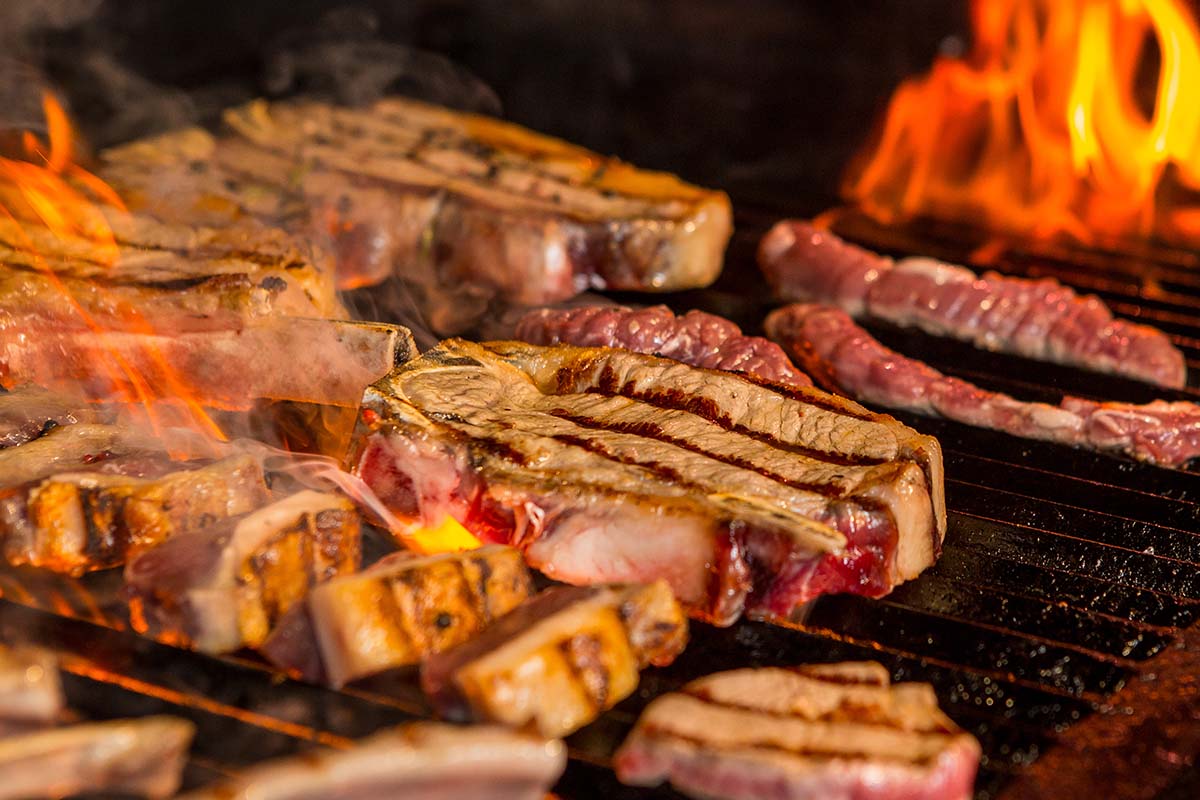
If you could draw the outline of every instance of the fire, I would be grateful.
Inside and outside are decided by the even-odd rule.
[[[1150,237],[1194,243],[1200,239],[1200,31],[1184,0],[973,0],[972,7],[973,50],[964,57],[939,57],[928,74],[903,82],[891,100],[877,141],[853,163],[842,189],[872,215],[886,222],[922,214],[962,219],[983,218],[994,228],[1040,237],[1065,234],[1090,242],[1097,234]]]
[[[31,253],[38,269],[68,301],[70,308],[95,339],[100,356],[94,367],[113,389],[113,399],[126,404],[133,412],[145,416],[158,433],[169,427],[187,427],[223,442],[226,438],[186,382],[153,345],[146,344],[145,360],[152,368],[145,372],[105,341],[111,331],[78,302],[38,249],[24,226],[41,224],[58,238],[80,238],[92,244],[91,258],[112,268],[119,257],[119,245],[107,215],[128,213],[118,195],[103,181],[74,162],[76,138],[65,111],[51,93],[44,94],[43,108],[48,130],[48,143],[27,131],[23,137],[24,158],[0,158],[0,214],[17,223],[23,249]],[[155,333],[151,325],[135,309],[123,308],[122,329],[147,336]]]

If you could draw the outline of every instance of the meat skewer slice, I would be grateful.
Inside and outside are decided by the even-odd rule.
[[[861,800],[966,800],[971,797],[981,749],[974,738],[958,729],[940,710],[930,685],[912,683],[890,684],[887,671],[879,664],[866,662],[783,669],[747,669],[715,674],[688,684],[680,692],[660,696],[648,706],[613,761],[620,781],[648,787],[667,780],[682,793],[706,800],[734,800],[855,798]]]
[[[560,741],[548,741],[493,726],[457,727],[435,723],[415,723],[372,735],[345,751],[323,751],[272,761],[246,770],[229,782],[183,795],[179,800],[311,800],[315,798],[386,798],[400,800],[543,800],[566,766],[566,749]]]
[[[664,291],[708,285],[717,275],[731,227],[731,208],[724,193],[698,188],[667,174],[646,171],[508,123],[396,97],[357,110],[313,102],[255,102],[226,112],[226,133],[215,138],[195,128],[109,150],[101,174],[135,207],[172,220],[201,218],[211,224],[252,219],[283,225],[311,242],[331,241],[343,289],[374,284],[395,273],[411,285],[422,313],[441,334],[459,332],[484,313],[494,300],[533,306],[568,298],[588,288]]]
[[[57,663],[49,654],[35,648],[22,646],[10,647],[0,644],[0,738],[29,725],[43,725],[53,722],[65,706]]]
[[[101,472],[72,472],[56,474],[41,481],[0,491],[0,541],[9,564],[27,564],[73,574],[119,566],[131,556],[181,532],[198,530],[231,516],[247,513],[266,501],[268,494],[260,462],[251,456],[233,456],[204,466],[170,465],[173,470],[150,478]]]
[[[314,638],[329,683],[338,688],[351,681],[392,668],[419,663],[423,659],[475,637],[493,621],[524,602],[532,592],[531,578],[518,550],[494,544],[470,551],[421,557],[410,554],[395,554],[359,574],[339,577],[314,589],[306,604]]]
[[[132,559],[125,569],[126,589],[130,596],[130,611],[134,627],[143,633],[191,645],[202,652],[219,653],[262,645],[271,629],[291,607],[304,600],[312,587],[357,569],[361,558],[360,521],[354,505],[344,497],[307,490],[270,504],[239,520],[198,532],[178,535]]]
[[[474,639],[430,658],[422,667],[422,685],[438,713],[447,719],[493,721],[520,728],[530,727],[546,737],[564,736],[588,723],[636,690],[640,669],[651,664],[667,665],[685,648],[688,621],[664,582],[623,587],[562,587],[550,589],[503,617]]]
[[[568,344],[584,347],[616,347],[673,359],[698,367],[748,373],[766,381],[792,386],[812,386],[812,381],[793,365],[779,346],[761,337],[744,336],[734,323],[715,315],[693,310],[677,317],[667,306],[634,309],[626,307],[597,305],[565,309],[540,309],[528,312],[517,324],[514,338],[540,345]]]
[[[1104,451],[1117,451],[1144,461],[1170,467],[1179,466],[1200,455],[1200,406],[1194,403],[1157,401],[1146,404],[1092,401],[1067,395],[1058,405],[1022,401],[943,374],[920,361],[910,359],[883,346],[840,309],[808,304],[793,304],[773,312],[764,323],[770,336],[788,349],[823,384],[865,402],[1001,431],[1017,436]]]
[[[759,264],[780,300],[836,305],[855,317],[871,317],[972,343],[977,347],[1124,376],[1175,389],[1186,384],[1185,358],[1162,330],[1115,318],[1106,305],[1094,295],[1081,296],[1053,279],[1030,280],[988,272],[979,277],[964,267],[924,258],[907,258],[897,262],[841,240],[837,235],[800,221],[783,221],[774,226],[759,243]]]
[[[878,596],[932,564],[944,533],[944,501],[939,444],[891,419],[810,387],[784,387],[728,372],[698,369],[670,360],[610,348],[542,347],[512,342],[481,345],[451,339],[368,389],[350,463],[401,524],[434,526],[447,515],[458,520],[479,538],[518,546],[532,566],[568,583],[647,582],[663,577],[694,616],[727,625],[743,613],[782,617],[821,593],[847,591]]]
[[[194,726],[189,722],[174,717],[151,716],[135,719],[75,725],[0,739],[0,800],[26,800],[39,797],[54,798],[86,792],[137,795],[150,798],[167,798],[177,792],[187,751],[194,733]]]

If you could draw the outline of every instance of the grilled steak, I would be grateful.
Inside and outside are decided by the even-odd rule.
[[[45,479],[57,473],[77,471],[98,471],[145,474],[150,470],[161,467],[169,460],[161,445],[131,425],[82,423],[54,426],[38,438],[17,447],[0,450],[0,487],[12,487]]]
[[[476,550],[423,557],[398,554],[362,573],[338,578],[316,589],[307,603],[328,680],[335,688],[356,679],[394,667],[415,664],[426,657],[471,639],[498,617],[512,610],[531,594],[531,580],[518,551],[497,545]]]
[[[34,385],[23,385],[10,392],[0,392],[0,450],[23,444],[37,438],[59,426],[71,425],[80,422],[95,422],[104,421],[106,415],[96,409],[91,408],[81,399],[53,393]],[[0,485],[8,485],[6,481],[0,480]]]
[[[765,324],[770,336],[784,345],[821,383],[862,401],[1006,432],[1013,435],[1099,450],[1118,451],[1142,460],[1166,466],[1178,466],[1200,455],[1200,406],[1193,403],[1156,401],[1145,405],[1093,401],[1067,396],[1058,405],[1022,401],[943,374],[929,366],[885,348],[839,309],[807,304],[793,304],[771,313]]]
[[[515,544],[536,568],[569,583],[636,582],[665,578],[695,616],[728,625],[746,608],[755,615],[782,616],[821,593],[847,591],[879,596],[933,563],[944,534],[944,506],[938,443],[892,420],[815,389],[762,384],[751,378],[625,351],[450,340],[369,388],[351,462],[354,469],[398,518],[417,526],[453,516],[481,539]]]
[[[476,638],[429,658],[422,667],[422,684],[438,713],[447,719],[493,721],[520,728],[529,727],[550,738],[566,735],[592,721],[597,715],[631,694],[638,684],[640,667],[669,664],[686,645],[687,621],[665,582],[621,587],[561,587],[548,590],[503,617]]]
[[[694,310],[679,318],[666,306],[637,309],[615,306],[586,306],[567,309],[542,309],[531,311],[518,322],[514,337],[540,346],[563,343],[585,347],[617,347],[641,353],[666,357],[699,367],[748,373],[764,380],[791,386],[812,386],[811,380],[794,366],[778,345],[760,337],[745,336],[735,324],[718,316]]]
[[[113,213],[106,218],[116,243],[109,243],[0,216],[0,304],[7,324],[37,320],[47,327],[89,328],[80,311],[85,312],[105,330],[136,330],[188,316],[223,317],[239,320],[276,315],[319,317],[341,316],[330,269],[309,257],[279,231],[238,228],[214,229],[175,224],[164,225],[144,216]]]
[[[124,572],[134,628],[162,639],[186,643],[204,652],[219,653],[262,645],[272,627],[293,606],[305,599],[313,587],[358,568],[361,550],[359,516],[353,504],[340,496],[306,490],[264,507],[239,520],[208,530],[178,535],[130,560]]]
[[[100,472],[68,472],[0,491],[0,540],[6,560],[11,564],[28,564],[74,574],[121,565],[130,557],[178,533],[200,529],[231,516],[247,513],[266,500],[267,492],[260,463],[249,456],[235,456],[205,466],[190,468],[174,465],[175,470],[152,478]]]
[[[725,194],[696,188],[666,174],[647,172],[507,123],[392,97],[361,110],[307,102],[254,103],[226,112],[227,133],[217,139],[193,128],[109,151],[102,174],[135,207],[175,219],[203,219],[211,224],[251,218],[284,225],[309,241],[332,240],[343,288],[375,283],[394,272],[412,285],[428,320],[441,333],[457,332],[479,317],[493,299],[533,305],[564,299],[588,288],[671,290],[707,285],[717,276],[731,227],[731,210]]]
[[[182,719],[151,716],[138,719],[75,725],[0,739],[0,800],[27,800],[40,797],[55,798],[87,792],[91,794],[135,795],[151,798],[171,797],[178,789],[186,753],[194,733],[194,725]]]
[[[929,333],[964,340],[980,348],[1013,353],[1030,358],[1118,374],[1169,387],[1182,387],[1186,381],[1184,357],[1163,332],[1148,326],[1114,318],[1102,301],[1094,296],[1082,296],[1052,279],[1030,280],[988,272],[980,277],[963,267],[923,258],[910,258],[896,262],[842,241],[830,232],[818,230],[804,222],[786,221],[778,223],[763,239],[759,248],[759,264],[780,300],[833,304],[853,315],[874,317],[902,325],[913,325]]]
[[[25,725],[37,725],[51,723],[63,709],[64,701],[57,663],[48,653],[29,647],[10,647],[0,644],[0,738]]]
[[[560,741],[550,742],[492,726],[456,727],[432,723],[415,723],[372,735],[347,751],[310,753],[252,767],[227,783],[181,796],[181,800],[318,800],[324,798],[384,798],[398,800],[543,800],[566,766],[566,750]]]
[[[715,674],[688,684],[681,692],[660,696],[646,708],[632,733],[615,756],[615,769],[622,782],[647,787],[668,779],[680,792],[707,800],[826,800],[834,797],[861,800],[965,800],[971,796],[981,750],[974,738],[958,729],[939,709],[931,687],[925,684],[889,684],[888,672],[876,663],[847,663],[794,669],[749,669]]]

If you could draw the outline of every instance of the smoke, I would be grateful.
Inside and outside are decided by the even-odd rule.
[[[500,113],[501,105],[495,93],[472,73],[442,56],[378,39],[379,23],[374,12],[359,7],[344,7],[328,12],[314,25],[285,32],[266,50],[262,84],[267,93],[274,96],[301,93],[351,106],[365,105],[389,93],[396,93],[463,110],[495,115]]]

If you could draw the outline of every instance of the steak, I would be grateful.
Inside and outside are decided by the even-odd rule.
[[[495,620],[525,601],[532,591],[529,573],[517,550],[494,545],[471,551],[417,557],[407,553],[394,554],[362,573],[340,577],[316,588],[308,600],[308,610],[328,682],[334,687],[391,668],[415,664],[425,658],[473,638]]]
[[[384,798],[399,800],[543,800],[566,766],[566,748],[558,740],[553,742],[492,726],[457,727],[433,723],[414,723],[371,735],[348,750],[310,752],[251,767],[228,782],[180,796],[180,800],[321,800],[325,798]]]
[[[134,629],[164,640],[185,644],[207,653],[220,653],[261,645],[284,614],[307,597],[312,588],[358,568],[361,554],[360,521],[354,505],[344,497],[307,490],[277,501],[239,519],[202,531],[179,534],[130,560],[125,569],[126,591],[130,599],[130,614]]]
[[[792,386],[812,386],[812,381],[794,366],[780,347],[767,339],[743,335],[735,324],[721,317],[694,310],[678,318],[666,305],[634,310],[627,307],[598,305],[564,309],[539,309],[528,312],[517,324],[513,338],[539,345],[568,344],[584,347],[616,347],[673,359],[698,367],[748,373],[764,380]]]
[[[848,591],[877,597],[931,564],[939,551],[945,524],[940,448],[935,440],[848,401],[808,387],[783,387],[732,373],[694,368],[669,360],[615,349],[536,346],[511,342],[482,345],[451,339],[369,388],[350,460],[355,471],[399,520],[410,525],[434,525],[449,514],[483,540],[510,543],[522,550],[531,566],[568,583],[641,582],[664,578],[694,616],[728,625],[745,610],[756,616],[785,616],[821,593]]]
[[[890,685],[887,671],[879,664],[868,662],[781,669],[746,669],[712,675],[686,685],[680,692],[660,696],[648,706],[613,761],[620,781],[637,786],[651,786],[667,780],[682,793],[707,800],[823,800],[834,797],[861,800],[966,800],[971,797],[980,755],[979,744],[941,713],[930,685],[913,683]]]
[[[347,288],[375,283],[395,273],[414,289],[419,306],[435,331],[456,333],[480,317],[494,300],[533,305],[557,301],[591,288],[667,291],[707,285],[717,276],[731,228],[731,209],[725,194],[691,186],[670,175],[645,171],[508,123],[399,98],[387,98],[361,110],[310,102],[255,102],[225,113],[226,133],[215,138],[197,129],[180,131],[108,151],[101,174],[134,207],[165,218],[223,224],[251,219],[282,225],[305,240],[324,243],[337,255],[340,286]]]
[[[62,797],[81,793],[159,798],[171,797],[178,789],[187,752],[194,733],[193,723],[173,717],[148,716],[143,718],[74,725],[0,739],[0,800],[26,800],[39,797]]]
[[[27,564],[73,574],[119,566],[132,556],[178,533],[205,528],[231,516],[247,513],[265,502],[268,495],[260,463],[250,456],[235,456],[203,466],[172,464],[169,471],[148,478],[97,471],[60,473],[39,481],[0,490],[0,541],[7,562],[14,565]]]
[[[516,728],[530,728],[551,739],[577,730],[632,693],[639,682],[639,670],[651,664],[666,666],[686,647],[687,621],[665,581],[652,584],[608,587],[561,587],[550,589],[506,615],[475,638],[427,659],[422,668],[422,685],[438,713],[446,719],[496,721]]]
[[[943,374],[929,366],[884,347],[840,309],[797,303],[773,312],[766,320],[767,333],[790,350],[822,384],[862,401],[1000,431],[1025,438],[1038,439],[1103,451],[1115,451],[1162,466],[1179,466],[1200,455],[1200,404],[1158,401],[1145,404],[1101,402],[1066,396],[1057,405],[1023,401]]]
[[[759,264],[779,299],[835,305],[856,317],[871,317],[972,343],[976,347],[1121,375],[1167,387],[1182,388],[1187,377],[1184,357],[1165,333],[1149,326],[1115,318],[1098,297],[1081,295],[1052,279],[1031,280],[989,272],[979,276],[963,267],[924,258],[908,258],[897,262],[857,247],[802,221],[781,221],[759,243]]]

